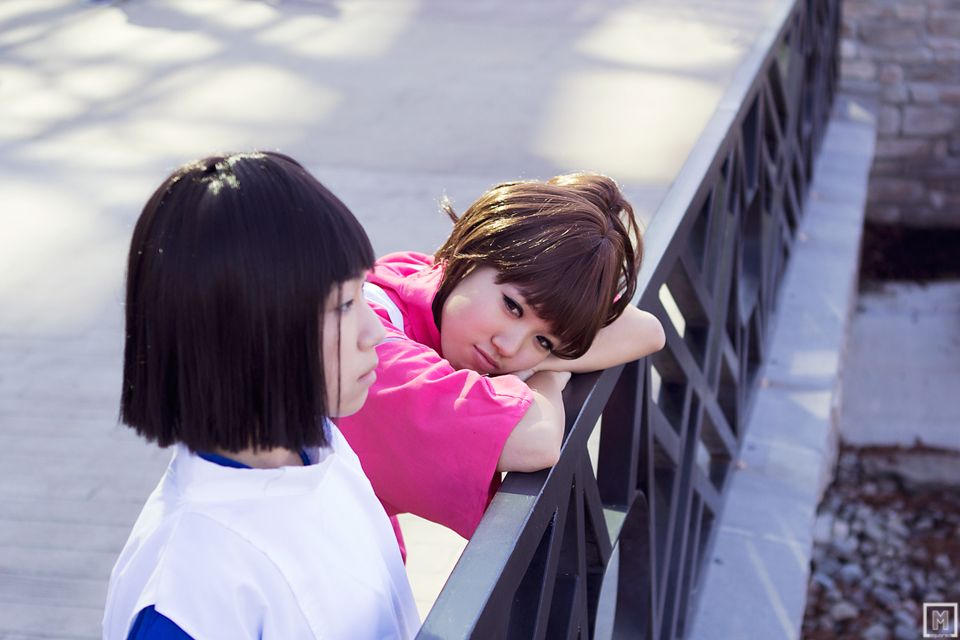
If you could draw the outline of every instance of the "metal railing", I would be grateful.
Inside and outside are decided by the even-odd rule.
[[[646,255],[636,302],[659,317],[667,333],[666,348],[643,360],[594,374],[574,376],[565,393],[567,434],[560,461],[554,468],[533,474],[509,473],[424,623],[418,639],[493,638],[593,638],[598,626],[612,630],[614,638],[682,639],[690,628],[732,461],[736,460],[772,325],[778,291],[801,214],[815,156],[824,133],[837,81],[839,0],[784,0],[744,62],[645,234]],[[601,429],[596,474],[586,444],[598,421]],[[610,604],[598,614],[602,586]]]

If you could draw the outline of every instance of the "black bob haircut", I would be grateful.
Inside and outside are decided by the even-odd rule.
[[[287,448],[292,450],[328,444],[321,419],[330,415],[326,393],[327,383],[322,363],[322,315],[329,295],[342,282],[359,277],[374,264],[374,254],[365,232],[348,208],[299,164],[283,154],[265,152],[214,156],[186,164],[174,172],[149,199],[136,224],[129,253],[125,310],[126,331],[120,419],[161,448],[180,442],[193,451]]]

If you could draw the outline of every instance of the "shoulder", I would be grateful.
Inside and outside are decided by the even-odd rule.
[[[169,539],[158,568],[154,602],[158,611],[173,620],[192,637],[258,638],[262,628],[268,625],[278,625],[286,630],[275,638],[295,631],[301,635],[285,637],[308,637],[309,627],[289,582],[267,550],[238,531],[219,520],[197,512],[184,513],[174,534]]]
[[[368,283],[382,288],[384,292],[397,307],[403,318],[403,332],[412,339],[435,350],[440,350],[439,331],[433,318],[432,304],[443,275],[443,264],[435,264],[432,256],[410,252],[390,254],[378,260],[373,271],[366,278]]]
[[[187,510],[165,519],[151,530],[142,530],[129,540],[112,574],[104,620],[104,638],[127,638],[127,632],[137,615],[147,607],[155,606],[155,612],[170,620],[189,637],[228,637],[240,640],[259,638],[258,631],[266,613],[280,612],[289,622],[288,628],[303,627],[304,619],[282,574],[266,555],[228,526],[203,514]],[[239,610],[246,612],[240,618],[234,614]],[[151,638],[168,636],[146,635]]]
[[[383,277],[405,277],[430,267],[434,264],[433,256],[415,252],[396,252],[384,256],[376,260],[373,275]]]
[[[399,252],[387,255],[377,260],[372,271],[366,277],[366,281],[398,293],[412,286],[417,287],[411,282],[421,279],[420,274],[430,271],[434,264],[433,256],[414,252]]]

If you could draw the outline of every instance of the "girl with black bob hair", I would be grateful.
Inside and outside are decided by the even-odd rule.
[[[350,211],[299,164],[285,155],[266,152],[215,156],[190,163],[175,171],[151,197],[137,222],[128,256],[126,330],[121,419],[148,440],[176,448],[166,473],[147,502],[112,573],[103,625],[105,639],[210,638],[413,638],[420,621],[390,523],[349,445],[328,418],[357,412],[376,378],[377,357],[373,347],[385,336],[382,325],[362,296],[362,279],[375,260],[368,238]]]

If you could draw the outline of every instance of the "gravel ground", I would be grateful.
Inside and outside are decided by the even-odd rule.
[[[924,602],[958,602],[960,595],[960,494],[956,487],[919,490],[890,475],[874,475],[875,465],[869,463],[886,452],[877,448],[858,449],[846,447],[841,451],[836,480],[827,491],[819,508],[814,534],[815,542],[802,636],[804,640],[854,639],[861,640],[912,640],[921,637],[921,619]]]

